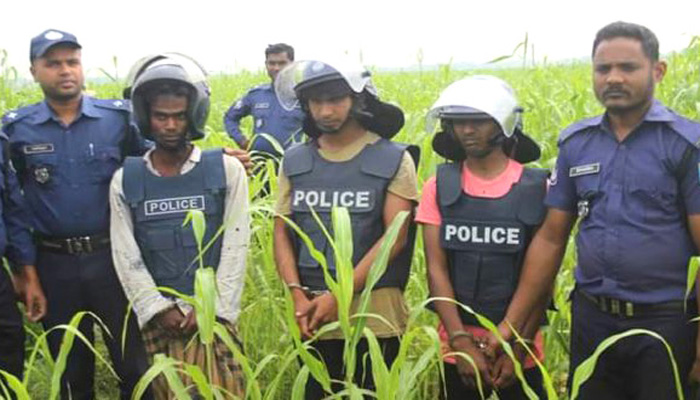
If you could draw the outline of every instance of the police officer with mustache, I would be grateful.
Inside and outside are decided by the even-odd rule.
[[[685,398],[694,398],[700,374],[700,358],[696,323],[690,321],[697,315],[698,297],[692,290],[689,303],[685,301],[689,261],[700,246],[700,183],[698,173],[700,125],[678,115],[654,98],[655,89],[666,73],[666,63],[659,59],[659,43],[653,32],[644,26],[625,22],[614,22],[597,32],[592,51],[594,93],[605,109],[604,114],[577,122],[563,130],[559,138],[559,155],[546,201],[548,212],[527,253],[519,286],[500,329],[506,339],[513,337],[509,324],[521,332],[533,313],[539,313],[546,306],[548,290],[553,283],[574,225],[578,220],[576,285],[572,298],[570,385],[575,371],[607,337],[637,328],[654,331],[666,340],[672,351]],[[602,354],[590,379],[580,387],[580,399],[664,399],[676,397],[675,375],[665,346],[658,339],[645,335],[637,335],[620,342]]]

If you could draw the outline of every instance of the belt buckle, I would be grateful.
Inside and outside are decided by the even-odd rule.
[[[93,250],[91,239],[89,236],[84,236],[82,237],[75,237],[66,239],[66,246],[69,254],[77,254],[89,252],[92,252]]]

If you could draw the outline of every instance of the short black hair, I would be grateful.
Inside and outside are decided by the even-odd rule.
[[[286,43],[278,43],[274,44],[269,44],[265,50],[265,55],[266,59],[270,54],[275,54],[286,53],[290,61],[294,61],[294,48]]]
[[[659,61],[659,43],[655,34],[648,28],[638,24],[619,21],[608,24],[597,32],[593,45],[592,56],[594,56],[599,44],[603,41],[621,37],[634,39],[639,41],[646,56],[653,62]]]
[[[146,103],[151,105],[156,101],[158,97],[162,96],[185,97],[189,100],[192,93],[190,86],[182,82],[174,81],[155,81],[145,89],[145,95]]]

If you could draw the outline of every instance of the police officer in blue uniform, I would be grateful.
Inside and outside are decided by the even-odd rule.
[[[643,26],[616,21],[597,32],[592,51],[594,92],[606,110],[603,115],[577,122],[564,130],[559,139],[559,155],[546,200],[548,215],[529,248],[519,286],[505,319],[520,331],[531,312],[539,312],[546,304],[546,292],[551,286],[564,253],[570,232],[578,219],[576,285],[572,298],[571,357],[570,380],[577,367],[588,358],[605,338],[635,328],[648,329],[661,335],[672,348],[685,398],[695,398],[693,382],[700,376],[700,358],[697,352],[697,325],[689,320],[698,314],[695,294],[687,305],[684,301],[689,260],[700,246],[700,185],[697,166],[700,125],[676,114],[654,99],[654,89],[666,73],[666,64],[659,60],[658,42],[653,32]],[[628,338],[603,353],[591,378],[581,386],[580,399],[667,399],[676,397],[673,371],[665,346],[651,336],[641,335]],[[505,321],[500,328],[506,338],[512,337]]]
[[[36,255],[29,227],[29,214],[22,196],[14,169],[7,157],[9,146],[6,135],[0,133],[0,145],[3,150],[0,154],[0,220],[0,253],[6,257],[14,268],[17,289],[22,295],[21,300],[25,302],[28,319],[35,322],[44,316],[46,309],[46,303],[35,268]],[[10,275],[9,276],[3,267],[0,271],[0,369],[18,377],[22,376],[24,364],[24,329],[22,317],[16,305],[16,295]]]
[[[274,146],[267,138],[260,136],[255,136],[251,139],[246,137],[240,130],[240,120],[249,115],[253,117],[253,131],[255,135],[265,133],[274,137],[282,148],[287,148],[293,143],[300,142],[302,137],[301,126],[304,115],[299,107],[288,110],[279,105],[273,84],[279,71],[294,60],[294,49],[287,44],[279,43],[267,47],[265,52],[267,72],[272,82],[253,87],[245,96],[234,103],[224,116],[224,124],[229,135],[241,148],[256,151],[262,155],[281,156]]]
[[[108,190],[111,177],[126,155],[144,152],[142,139],[130,128],[129,104],[122,100],[99,100],[82,94],[84,80],[81,63],[81,47],[74,35],[56,30],[47,30],[32,39],[30,49],[31,73],[44,92],[44,101],[8,113],[3,120],[3,131],[9,136],[12,158],[29,207],[37,246],[37,270],[48,301],[48,311],[43,321],[45,329],[69,322],[76,312],[86,310],[95,313],[111,332],[111,336],[103,335],[120,382],[121,398],[129,398],[133,387],[147,366],[145,353],[135,321],[128,324],[125,353],[121,349],[121,333],[128,304],[114,270],[110,251]],[[62,391],[63,398],[89,399],[94,397],[94,354],[76,339],[67,364]],[[93,319],[86,317],[79,328],[89,340],[93,339]],[[58,353],[62,335],[57,332],[49,336],[49,345],[54,356]]]

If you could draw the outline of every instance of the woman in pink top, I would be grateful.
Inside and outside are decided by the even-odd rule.
[[[521,109],[510,86],[498,78],[487,76],[474,76],[456,82],[446,88],[431,109],[427,119],[430,132],[439,121],[441,129],[432,142],[434,151],[451,161],[438,166],[437,174],[425,183],[416,221],[422,223],[431,296],[454,299],[496,323],[501,321],[517,285],[525,250],[544,217],[547,171],[525,167],[521,164],[539,159],[540,151],[538,145],[521,131]],[[506,355],[486,355],[484,342],[488,332],[482,328],[472,314],[451,302],[435,301],[434,307],[441,320],[439,330],[447,351],[465,353],[474,360],[488,397],[492,390],[497,390],[500,399],[527,399],[520,384],[513,381],[513,364]],[[445,399],[481,399],[476,383],[476,372],[464,357],[445,357]],[[526,379],[536,394],[543,395],[541,374],[532,360],[525,360]],[[525,337],[534,337],[543,318],[532,322],[527,332],[520,332]],[[536,335],[535,352],[541,357],[541,335]],[[524,349],[516,347],[517,353],[524,357]]]

